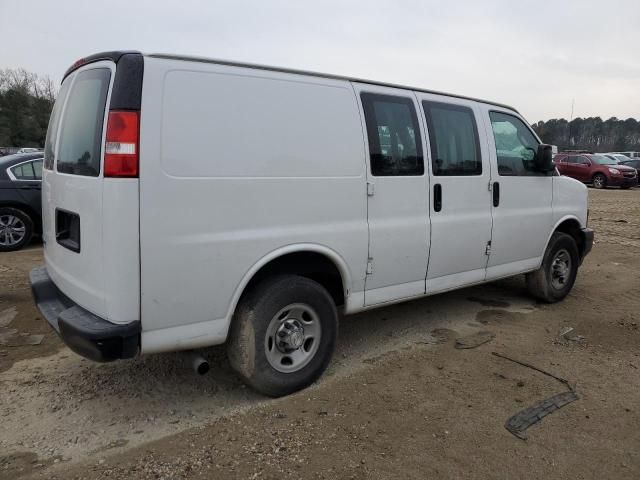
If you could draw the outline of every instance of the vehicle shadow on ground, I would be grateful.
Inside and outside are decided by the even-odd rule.
[[[0,376],[10,387],[0,392],[0,414],[5,420],[2,444],[8,451],[25,450],[20,445],[29,445],[40,457],[49,458],[56,456],[77,460],[90,455],[143,443],[192,427],[199,426],[221,415],[228,415],[251,406],[266,404],[271,400],[246,387],[230,368],[224,346],[199,351],[210,361],[211,371],[201,377],[192,370],[189,357],[183,353],[158,354],[105,364],[97,364],[77,356],[66,348],[54,355],[21,362]],[[333,361],[328,371],[318,382],[320,386],[334,378],[352,374],[367,364],[367,360],[416,343],[429,343],[433,329],[447,329],[459,333],[484,327],[476,319],[479,312],[499,308],[526,312],[535,309],[534,303],[525,293],[523,279],[510,279],[382,308],[341,318],[339,338]],[[25,422],[20,412],[36,412],[40,413],[38,422]],[[297,394],[313,396],[316,386]]]

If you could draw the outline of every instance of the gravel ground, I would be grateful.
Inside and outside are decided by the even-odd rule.
[[[582,267],[574,292],[562,304],[538,305],[527,296],[520,277],[343,318],[337,352],[328,373],[312,388],[279,400],[266,399],[245,388],[230,371],[221,348],[203,351],[212,360],[211,374],[196,377],[181,354],[159,355],[109,364],[96,364],[82,359],[66,349],[44,325],[31,303],[24,273],[42,261],[40,247],[0,256],[0,312],[0,331],[14,340],[24,334],[46,334],[40,345],[0,346],[0,478],[36,477],[41,478],[351,478],[518,478],[640,478],[640,372],[639,344],[640,278],[640,189],[590,191],[591,225],[596,231],[597,245]],[[537,401],[564,390],[561,384],[532,370],[491,355],[495,350],[551,371],[576,383],[579,399],[530,428],[527,442],[512,436],[503,426],[508,417]],[[476,349],[454,349],[456,338],[488,330],[496,337]],[[569,340],[558,335],[568,327],[575,328]],[[1,320],[13,316],[4,328]]]

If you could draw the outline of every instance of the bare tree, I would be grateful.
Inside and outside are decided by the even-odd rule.
[[[12,90],[31,95],[37,98],[43,98],[52,101],[55,99],[56,89],[52,80],[47,76],[41,76],[35,73],[30,72],[22,68],[16,69],[0,69],[0,93]]]
[[[41,76],[23,69],[6,69],[0,69],[0,146],[19,147],[43,146],[50,114],[55,100],[56,92],[55,85],[48,76]]]

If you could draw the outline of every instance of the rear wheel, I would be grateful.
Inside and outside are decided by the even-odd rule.
[[[594,175],[592,181],[593,186],[598,189],[606,188],[607,182],[607,181],[606,177],[602,174],[598,173],[599,174]]]
[[[270,396],[282,396],[304,388],[309,385],[321,375],[329,364],[335,345],[338,327],[338,315],[333,299],[324,287],[310,279],[294,275],[283,275],[265,280],[252,289],[241,301],[236,311],[229,336],[227,351],[231,366],[238,372],[245,382],[258,391]]]
[[[564,299],[571,290],[575,282],[579,261],[578,249],[575,240],[570,235],[560,232],[555,232],[550,239],[541,267],[537,270],[526,275],[526,283],[531,294],[538,299],[548,303],[553,303]]]
[[[33,222],[29,216],[21,210],[14,208],[4,207],[0,209],[0,251],[10,251],[19,250],[29,243],[33,235]]]

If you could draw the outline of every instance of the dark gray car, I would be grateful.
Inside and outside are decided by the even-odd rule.
[[[628,166],[636,169],[639,176],[640,176],[640,158],[635,158],[637,159],[624,160],[619,162],[619,164]]]
[[[29,243],[34,234],[41,234],[41,185],[43,156],[42,152],[10,155],[0,158],[0,252],[18,250]]]

